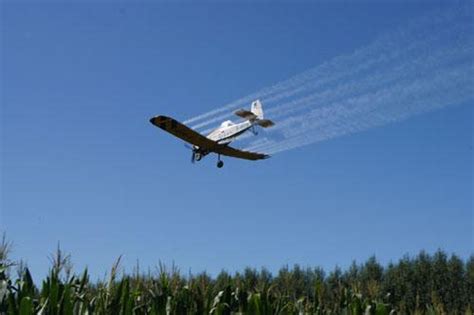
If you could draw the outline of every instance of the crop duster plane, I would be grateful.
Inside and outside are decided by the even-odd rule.
[[[211,153],[216,153],[218,156],[217,168],[221,168],[224,164],[220,157],[222,155],[243,159],[252,160],[257,160],[269,158],[270,156],[265,154],[240,150],[229,146],[230,143],[245,132],[250,130],[256,135],[255,127],[260,126],[267,129],[275,124],[270,120],[264,118],[261,101],[257,100],[252,102],[250,111],[241,109],[234,113],[245,120],[236,124],[229,120],[222,122],[221,125],[206,136],[199,133],[172,118],[165,116],[157,116],[150,119],[152,124],[191,144],[192,156],[191,162],[199,161],[205,156]]]

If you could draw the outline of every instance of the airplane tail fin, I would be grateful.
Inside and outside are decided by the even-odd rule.
[[[257,119],[262,119],[264,118],[262,105],[260,101],[259,100],[255,100],[251,105],[251,112],[255,115]]]
[[[264,118],[263,108],[261,103],[260,100],[255,100],[251,105],[251,111],[256,117],[256,124],[264,128],[266,128],[270,127],[274,125],[274,122],[270,120]]]
[[[251,105],[251,109],[250,111],[241,109],[235,112],[236,115],[244,119],[246,119],[254,122],[260,126],[264,128],[272,127],[275,123],[270,120],[264,118],[263,108],[261,103],[259,100],[255,100]]]

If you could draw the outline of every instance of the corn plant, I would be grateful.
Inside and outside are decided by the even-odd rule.
[[[3,240],[0,244],[0,314],[63,314],[67,315],[104,314],[126,315],[131,314],[175,315],[198,314],[229,315],[246,314],[264,315],[277,314],[299,315],[312,314],[324,315],[333,314],[361,315],[416,314],[472,314],[471,300],[474,295],[474,257],[463,262],[457,257],[449,259],[440,252],[432,256],[420,252],[420,260],[404,257],[396,264],[383,268],[372,257],[363,265],[353,264],[347,272],[337,269],[327,275],[319,268],[284,267],[274,276],[267,270],[245,269],[243,273],[238,272],[233,275],[223,272],[214,278],[205,273],[183,276],[175,266],[168,270],[162,263],[155,273],[128,275],[120,270],[120,257],[113,266],[106,280],[91,282],[87,269],[76,275],[72,270],[70,257],[58,249],[51,259],[50,271],[40,284],[35,284],[29,270],[24,264],[11,262],[8,258],[10,244]],[[427,272],[422,268],[448,270],[440,279],[434,272]],[[12,275],[13,267],[17,267],[17,276]],[[446,281],[444,286],[439,285],[439,279]],[[423,278],[423,284],[416,281]]]

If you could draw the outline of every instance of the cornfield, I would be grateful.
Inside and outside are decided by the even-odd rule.
[[[168,268],[161,264],[152,272],[141,273],[137,270],[128,275],[121,270],[119,257],[105,280],[91,282],[87,269],[76,275],[72,270],[70,258],[59,249],[52,257],[50,271],[41,284],[35,284],[28,268],[24,264],[11,262],[8,257],[9,244],[4,240],[0,247],[0,314],[154,314],[158,315],[177,314],[356,314],[470,314],[474,300],[474,255],[465,262],[455,255],[449,256],[441,250],[431,255],[421,251],[415,258],[406,257],[382,267],[373,256],[362,264],[353,263],[346,271],[337,268],[327,274],[322,268],[282,267],[275,276],[265,269],[258,270],[250,268],[231,274],[223,271],[214,278],[205,273],[183,276],[175,266]]]

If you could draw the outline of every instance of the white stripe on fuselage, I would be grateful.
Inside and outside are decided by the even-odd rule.
[[[247,130],[252,127],[253,123],[248,120],[241,123],[235,124],[233,124],[229,126],[224,127],[220,127],[210,133],[207,137],[208,138],[214,141],[222,143],[223,142],[227,142],[226,140],[230,140],[228,142],[232,141],[232,139],[241,134]]]

